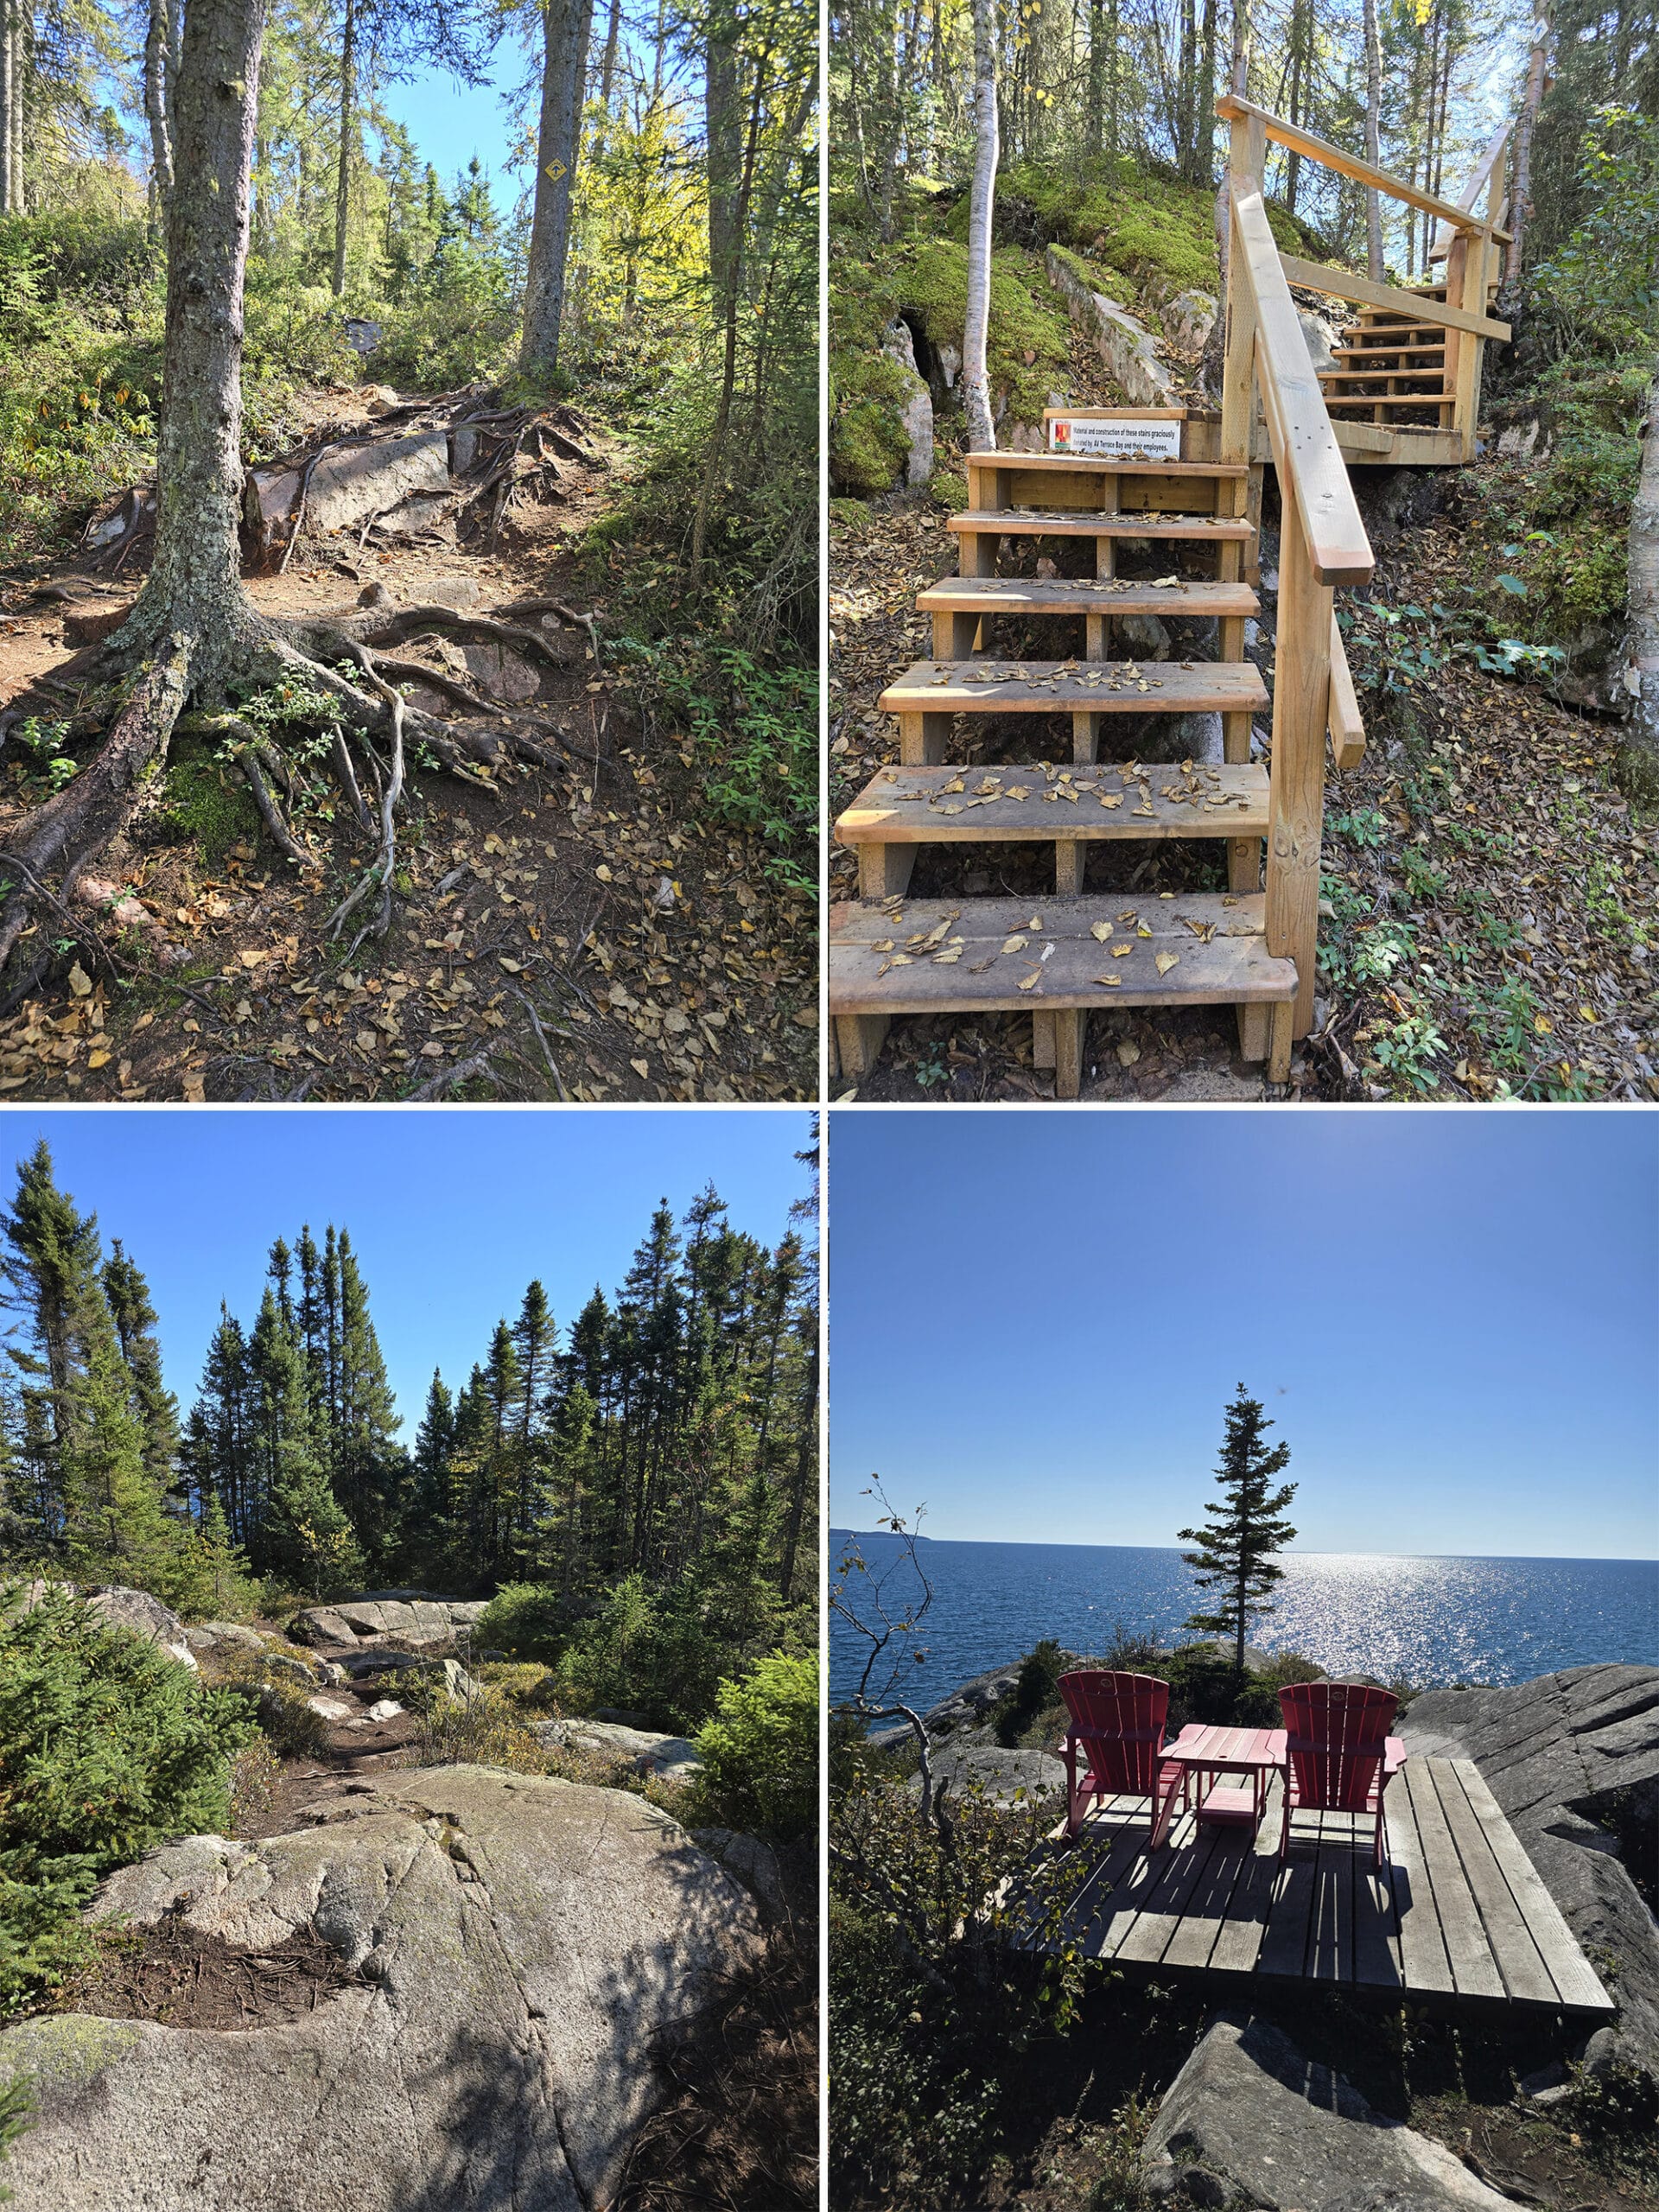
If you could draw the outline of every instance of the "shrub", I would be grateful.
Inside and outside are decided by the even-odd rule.
[[[472,1641],[474,1648],[500,1649],[514,1659],[539,1660],[550,1665],[558,1658],[569,1634],[569,1608],[558,1592],[549,1586],[530,1583],[504,1585],[492,1599],[474,1627]]]
[[[1020,1743],[1024,1732],[1037,1717],[1052,1707],[1057,1697],[1059,1677],[1066,1662],[1058,1644],[1052,1639],[1044,1639],[1022,1660],[1014,1688],[999,1701],[991,1716],[998,1744],[1007,1749]]]
[[[222,1828],[228,1820],[231,1760],[257,1732],[239,1699],[229,1692],[205,1687],[175,1659],[128,1630],[107,1624],[67,1592],[49,1592],[41,1605],[0,1624],[0,2014],[16,2008],[37,1990],[55,1981],[83,1945],[75,1916],[102,1873],[177,1835]]]
[[[702,1808],[711,1821],[789,1843],[814,1831],[817,1808],[819,1666],[816,1656],[773,1652],[742,1678],[721,1682],[715,1717],[706,1722],[695,1739],[704,1765],[696,1784]]]

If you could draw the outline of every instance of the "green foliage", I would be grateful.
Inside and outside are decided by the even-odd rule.
[[[700,1808],[709,1821],[789,1843],[807,1836],[816,1827],[818,1800],[819,1669],[817,1654],[776,1651],[761,1660],[741,1679],[720,1682],[715,1717],[705,1722],[695,1741],[705,1765],[696,1782]]]
[[[1074,2026],[1087,1968],[1067,1926],[1084,1854],[1047,1855],[1041,1848],[1047,1815],[1029,1802],[999,1808],[976,1785],[951,1798],[948,1834],[923,1814],[915,1791],[885,1777],[879,1758],[843,1747],[832,1782],[830,2028],[833,2055],[830,2195],[838,2201],[901,2201],[922,2208],[963,2203],[995,2152],[1021,2056]],[[1030,1932],[1032,1951],[1009,1948],[1014,1929]]]
[[[766,873],[779,882],[809,888],[817,882],[817,682],[816,671],[787,656],[760,656],[737,643],[682,636],[656,645],[639,637],[624,636],[615,645],[632,692],[655,717],[672,722],[692,747],[703,809],[714,817],[753,833],[760,843]]]
[[[1583,218],[1550,257],[1533,270],[1530,284],[1531,305],[1557,353],[1587,353],[1609,358],[1649,353],[1659,334],[1659,280],[1650,242],[1659,232],[1659,116],[1608,103],[1589,114],[1581,134],[1577,183]]]
[[[1017,1745],[1035,1716],[1052,1708],[1057,1698],[1059,1676],[1066,1662],[1057,1641],[1046,1638],[1022,1660],[1014,1687],[996,1706],[991,1716],[998,1743],[1007,1748]]]
[[[1242,1383],[1225,1413],[1225,1434],[1215,1484],[1219,1495],[1208,1504],[1204,1526],[1177,1532],[1196,1549],[1182,1555],[1202,1592],[1213,1593],[1210,1611],[1195,1611],[1186,1625],[1232,1639],[1240,1656],[1253,1621],[1272,1612],[1271,1590],[1283,1575],[1273,1555],[1294,1538],[1295,1529],[1281,1516],[1294,1493],[1294,1484],[1273,1488],[1270,1479],[1289,1463],[1288,1445],[1267,1446],[1266,1432],[1272,1427],[1260,1402],[1249,1399]]]
[[[263,827],[251,794],[242,779],[209,757],[190,752],[188,741],[179,741],[179,754],[166,771],[161,821],[172,838],[195,845],[207,866],[218,869],[233,845],[255,842]]]
[[[473,1642],[475,1648],[501,1649],[513,1658],[552,1662],[557,1659],[569,1634],[569,1599],[550,1587],[536,1584],[508,1583],[497,1591],[474,1628]]]
[[[16,2076],[0,2085],[0,2161],[3,2161],[8,2147],[24,2133],[34,2106],[32,2089],[27,2077]],[[12,2193],[0,2183],[0,2202],[10,2201]]]
[[[0,1625],[0,2013],[14,2010],[56,1980],[82,1948],[75,1917],[102,1873],[177,1835],[219,1829],[227,1817],[231,1759],[255,1732],[237,1697],[201,1686],[192,1673],[148,1641],[106,1623],[64,1591],[52,1589],[34,1610],[16,1611],[16,1592],[2,1602],[10,1614]]]

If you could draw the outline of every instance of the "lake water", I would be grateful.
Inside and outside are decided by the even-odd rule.
[[[1306,1554],[1284,1554],[1274,1615],[1252,1630],[1251,1643],[1270,1650],[1295,1649],[1332,1673],[1359,1672],[1426,1685],[1463,1681],[1502,1684],[1597,1661],[1659,1664],[1659,1562]],[[907,1697],[924,1707],[1050,1637],[1077,1654],[1099,1652],[1119,1625],[1174,1642],[1196,1601],[1191,1575],[1176,1548],[924,1541],[918,1553],[935,1592],[928,1615],[905,1649],[926,1653],[923,1665],[908,1664]],[[871,1571],[887,1574],[888,1610],[896,1615],[914,1601],[897,1538],[885,1532],[856,1538]],[[831,1613],[831,1694],[836,1699],[850,1694],[868,1649],[842,1619]],[[832,1586],[850,1533],[831,1530]],[[849,1578],[848,1598],[861,1611],[860,1575]]]

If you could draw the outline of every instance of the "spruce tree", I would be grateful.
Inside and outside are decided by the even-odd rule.
[[[270,1509],[265,1545],[274,1569],[315,1597],[343,1591],[362,1579],[362,1560],[348,1516],[334,1497],[311,1421],[303,1354],[293,1336],[283,1329],[270,1342],[261,1377],[270,1454],[268,1475]]]
[[[1291,1452],[1285,1442],[1268,1447],[1265,1433],[1274,1426],[1240,1382],[1235,1399],[1225,1410],[1225,1433],[1215,1482],[1221,1496],[1207,1506],[1205,1527],[1179,1530],[1179,1539],[1198,1548],[1182,1555],[1201,1590],[1217,1593],[1212,1609],[1190,1616],[1186,1627],[1234,1642],[1236,1666],[1242,1673],[1245,1643],[1251,1621],[1272,1613],[1271,1589],[1283,1576],[1272,1554],[1294,1540],[1297,1531],[1281,1516],[1294,1495],[1296,1484],[1271,1489],[1272,1479],[1287,1465]]]
[[[144,1465],[158,1491],[170,1487],[179,1458],[181,1440],[177,1400],[163,1382],[159,1344],[155,1332],[159,1320],[152,1305],[145,1277],[118,1240],[111,1240],[111,1255],[102,1271],[103,1287],[123,1356],[132,1378],[134,1411],[142,1429]]]

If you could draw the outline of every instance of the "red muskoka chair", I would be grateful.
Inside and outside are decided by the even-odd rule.
[[[1119,1795],[1146,1797],[1151,1802],[1153,1840],[1158,1841],[1160,1820],[1178,1786],[1185,1789],[1185,1769],[1161,1758],[1169,1693],[1166,1682],[1135,1674],[1080,1669],[1061,1675],[1058,1684],[1071,1724],[1058,1747],[1067,1770],[1067,1835],[1075,1836],[1092,1800]]]
[[[1387,1733],[1397,1711],[1397,1700],[1385,1689],[1314,1681],[1287,1687],[1279,1693],[1286,1731],[1286,1784],[1279,1859],[1287,1855],[1292,1816],[1294,1812],[1335,1811],[1374,1818],[1374,1861],[1381,1866],[1384,1850],[1383,1794],[1389,1781],[1405,1762],[1404,1745]]]

